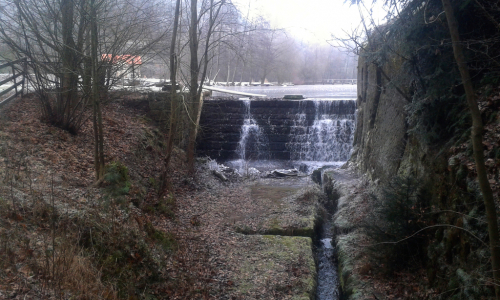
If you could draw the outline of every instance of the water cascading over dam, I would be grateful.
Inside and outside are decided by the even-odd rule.
[[[334,162],[345,161],[349,158],[352,147],[353,136],[355,124],[355,113],[356,107],[355,100],[284,100],[280,99],[250,100],[217,99],[205,101],[200,123],[201,131],[198,141],[198,153],[219,160],[278,160]]]
[[[200,121],[201,131],[198,141],[198,155],[207,155],[214,159],[225,162],[241,174],[249,174],[250,166],[262,171],[295,167],[306,174],[319,167],[337,165],[334,163],[348,161],[351,154],[356,115],[356,100],[321,100],[317,99],[295,100],[272,99],[256,100],[217,99],[205,101]],[[340,293],[335,256],[334,236],[331,226],[331,216],[334,212],[335,205],[331,204],[326,215],[319,222],[314,250],[317,264],[317,282],[316,299],[338,300]],[[297,184],[297,180],[286,183],[280,182],[279,186]],[[305,182],[311,179],[299,178]]]

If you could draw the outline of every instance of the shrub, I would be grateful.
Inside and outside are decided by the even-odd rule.
[[[372,258],[382,263],[384,267],[382,271],[384,271],[389,274],[402,269],[411,268],[411,266],[419,266],[425,254],[423,247],[425,237],[423,232],[415,234],[426,225],[428,206],[426,192],[422,187],[422,184],[415,178],[411,176],[398,176],[389,183],[382,192],[380,197],[372,197],[377,202],[371,215],[363,226],[373,239],[373,244],[370,248]]]
[[[177,204],[175,196],[173,194],[169,193],[168,195],[164,196],[159,200],[158,207],[158,211],[162,214],[170,218],[175,218],[175,214],[174,211],[176,207]]]
[[[115,287],[119,298],[130,299],[133,295],[148,289],[153,285],[168,280],[161,270],[165,268],[166,251],[171,255],[177,248],[177,241],[173,235],[156,229],[148,222],[145,227],[146,236],[132,229],[122,226],[117,230],[112,230],[113,226],[105,223],[105,220],[91,220],[82,221],[84,227],[79,242],[85,253],[92,257],[101,274],[101,278],[104,283]]]
[[[120,162],[110,162],[105,168],[104,180],[106,196],[104,197],[105,203],[115,205],[124,205],[126,199],[124,196],[129,194],[130,189],[131,185],[130,179],[128,173],[128,168]]]
[[[104,180],[108,185],[107,189],[112,196],[116,196],[127,195],[130,189],[130,179],[128,173],[128,168],[120,162],[112,162],[105,167],[105,171]]]

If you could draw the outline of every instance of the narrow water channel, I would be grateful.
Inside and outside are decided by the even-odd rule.
[[[326,212],[321,222],[320,226],[316,230],[316,235],[313,249],[317,265],[317,281],[316,300],[337,300],[341,299],[340,283],[338,278],[336,250],[334,244],[334,232],[332,226],[333,223],[332,218],[336,208],[333,203],[328,203],[325,208]],[[298,167],[302,164],[307,164],[307,170],[316,168],[323,164],[320,162],[300,162],[300,165],[290,161],[253,161],[251,162],[246,162],[246,167],[251,168],[263,172],[278,168],[285,168],[283,169]],[[310,177],[297,180],[293,180],[293,183],[284,179],[280,186],[288,186],[293,187],[306,186],[312,183]],[[227,161],[226,164],[237,169],[243,165],[243,160],[237,161]],[[333,167],[337,164],[343,163],[328,163]]]
[[[318,233],[318,236],[315,243],[315,252],[317,263],[317,272],[318,276],[317,281],[317,285],[316,300],[336,300],[340,299],[340,289],[337,268],[336,256],[334,244],[332,244],[333,239],[333,235],[331,219],[332,215],[328,213]]]

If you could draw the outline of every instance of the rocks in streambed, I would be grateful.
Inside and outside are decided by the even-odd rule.
[[[229,296],[235,299],[286,299],[305,300],[314,299],[316,284],[316,271],[312,248],[312,238],[266,235],[250,235],[236,234],[234,241],[227,253],[231,268],[229,276],[231,286]]]
[[[312,185],[304,187],[300,187],[288,185],[279,185],[272,181],[267,183],[258,183],[250,187],[251,199],[260,210],[252,214],[241,216],[234,222],[234,227],[237,232],[248,234],[267,234],[287,236],[300,236],[313,237],[314,233],[314,228],[319,205],[320,199],[324,195],[317,185]]]
[[[221,180],[225,182],[226,181],[228,181],[228,178],[221,172],[217,170],[214,170],[212,171],[215,176]]]
[[[271,178],[295,177],[300,175],[299,171],[295,169],[276,169],[265,173],[264,177]]]

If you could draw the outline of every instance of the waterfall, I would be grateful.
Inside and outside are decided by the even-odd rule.
[[[290,151],[290,159],[296,161],[305,160],[307,152],[311,145],[308,139],[308,123],[306,111],[306,102],[300,101],[299,105],[298,112],[293,119],[293,124],[290,129],[290,141],[287,145],[287,147]]]
[[[294,123],[290,131],[290,142],[288,145],[291,152],[291,159],[297,161],[314,161],[331,162],[348,161],[351,152],[355,125],[355,118],[354,114],[345,114],[338,108],[342,101],[331,101],[313,100],[315,113],[313,122],[308,122],[304,113],[304,108],[301,107],[295,117]]]
[[[267,144],[268,146],[267,138],[253,117],[251,113],[251,100],[240,100],[244,102],[245,111],[245,115],[243,123],[240,134],[240,139],[238,143],[237,151],[238,157],[242,160],[258,160],[267,159]]]
[[[258,165],[265,166],[278,165],[282,168],[295,167],[306,173],[320,166],[329,165],[339,165],[349,159],[351,153],[355,123],[355,100],[318,100],[310,99],[294,101],[268,99],[266,100],[217,100],[212,103],[206,102],[211,109],[202,114],[202,120],[205,125],[202,137],[199,141],[199,149],[203,149],[207,155],[227,162],[232,160],[234,168],[243,169],[250,165],[254,166]]]

